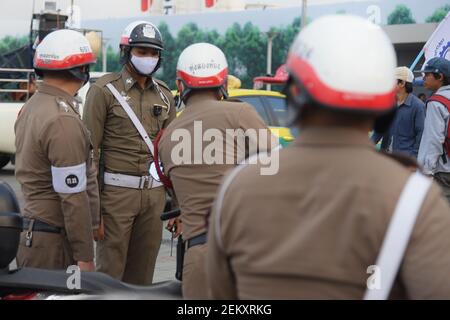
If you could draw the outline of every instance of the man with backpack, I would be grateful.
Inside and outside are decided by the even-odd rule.
[[[423,168],[424,173],[433,176],[436,181],[440,184],[446,197],[450,201],[450,130],[449,126],[450,110],[450,62],[444,58],[437,57],[429,60],[423,69],[424,87],[435,92],[427,101],[426,108],[426,115],[424,129],[418,155],[418,162]]]

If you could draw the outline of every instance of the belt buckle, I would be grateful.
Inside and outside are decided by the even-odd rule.
[[[147,176],[141,176],[139,186],[140,189],[150,189],[151,183],[149,183],[149,177]]]
[[[148,177],[148,182],[147,189],[151,189],[153,188],[153,184],[155,180],[154,179],[153,177],[149,176]]]

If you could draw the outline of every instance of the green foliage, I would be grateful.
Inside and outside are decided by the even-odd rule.
[[[411,11],[407,6],[403,5],[397,5],[395,9],[388,17],[388,25],[403,24],[413,24],[417,22],[413,19]]]
[[[274,74],[277,68],[284,63],[290,46],[300,28],[300,18],[296,18],[291,24],[285,27],[273,28],[267,32],[261,32],[258,27],[249,22],[242,26],[236,22],[222,35],[215,30],[202,30],[194,23],[190,23],[184,26],[175,37],[171,33],[166,23],[161,23],[158,27],[162,35],[165,49],[162,53],[162,64],[155,76],[167,83],[169,87],[175,89],[176,67],[179,55],[189,45],[200,42],[206,42],[216,45],[224,51],[229,65],[229,73],[239,77],[244,88],[251,88],[253,84],[253,77],[266,75],[266,68],[268,33],[276,34],[273,40],[272,53],[272,73]],[[118,48],[108,46],[107,51],[107,72],[115,72],[121,70]],[[0,54],[7,52],[18,47],[22,44],[27,42],[27,37],[18,38],[6,37],[0,40]],[[102,71],[102,56],[97,57],[97,63],[92,67],[91,71]]]
[[[17,37],[7,36],[1,39],[0,40],[0,54],[4,54],[21,47],[28,43],[29,39],[28,36]]]
[[[435,12],[429,17],[426,20],[427,23],[438,23],[442,21],[450,10],[450,4],[448,4],[446,5],[441,7],[435,10]]]
[[[120,71],[121,67],[120,63],[119,62],[119,53],[110,46],[108,46],[107,51],[107,71],[110,72],[115,72]],[[97,63],[90,69],[93,71],[104,71],[102,70],[103,62],[103,57],[100,53],[100,55],[97,59]]]
[[[253,85],[253,77],[266,75],[267,44],[267,34],[260,31],[259,28],[251,23],[248,23],[242,26],[237,23],[233,24],[222,36],[215,30],[201,30],[194,22],[186,25],[180,30],[175,38],[172,37],[166,24],[161,24],[159,27],[164,39],[166,49],[163,53],[163,57],[162,68],[157,72],[156,76],[167,83],[171,88],[175,88],[176,66],[179,55],[185,48],[191,44],[199,42],[207,42],[215,45],[222,49],[226,56],[229,66],[229,73],[239,77],[244,88],[251,88]],[[273,41],[272,68],[272,74],[285,61],[289,48],[300,28],[300,18],[296,18],[291,25],[283,28],[272,28],[269,32],[277,34]]]
[[[156,74],[157,78],[162,80],[168,84],[170,88],[175,88],[175,80],[177,57],[177,53],[181,52],[177,47],[176,41],[171,34],[168,27],[167,23],[163,23],[159,25],[159,29],[161,33],[164,44],[165,49],[162,53],[162,62],[161,67]]]

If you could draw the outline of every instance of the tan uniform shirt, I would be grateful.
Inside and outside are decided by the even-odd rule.
[[[153,159],[148,148],[125,111],[106,86],[109,82],[123,95],[153,141],[160,129],[166,127],[170,121],[176,117],[175,103],[172,95],[167,85],[156,79],[155,80],[170,102],[170,110],[163,101],[158,91],[150,80],[146,88],[142,89],[125,67],[121,72],[105,75],[94,83],[88,91],[83,113],[83,120],[91,133],[96,156],[96,163],[99,161],[99,149],[103,148],[104,166],[106,172],[119,173],[140,176],[149,175],[149,167]],[[163,107],[160,115],[155,116],[154,111],[155,104]]]
[[[52,225],[64,228],[73,252],[73,258],[77,261],[90,261],[94,259],[92,228],[97,228],[99,223],[99,199],[96,172],[92,162],[92,149],[88,132],[81,120],[78,110],[78,106],[73,97],[60,89],[44,83],[39,86],[38,91],[23,107],[15,125],[16,141],[16,176],[21,185],[25,200],[24,215],[38,219]]]
[[[401,193],[411,172],[393,160],[377,153],[365,134],[351,129],[305,129],[294,144],[280,152],[280,169],[278,174],[273,176],[260,176],[255,165],[247,167],[234,179],[225,195],[220,215],[220,234],[216,234],[215,221],[210,221],[209,247],[207,272],[213,298],[272,299],[361,299],[366,289],[366,282],[371,275],[367,271],[368,267],[375,264],[388,225]],[[450,298],[450,279],[447,274],[450,263],[450,209],[437,186],[433,184],[421,210],[404,257],[396,283],[391,292],[391,298],[427,299],[432,298]],[[223,249],[218,245],[217,236],[222,239]],[[213,212],[213,219],[217,218],[218,212]]]
[[[181,209],[183,225],[183,235],[185,239],[190,239],[207,231],[207,219],[219,185],[226,171],[235,166],[238,159],[238,152],[245,153],[244,149],[238,150],[237,144],[227,149],[225,138],[220,141],[221,148],[216,149],[217,156],[224,161],[212,163],[207,163],[208,159],[203,157],[203,152],[208,153],[207,145],[211,145],[211,139],[207,138],[202,142],[203,133],[206,133],[208,129],[218,130],[222,137],[226,137],[226,129],[254,129],[267,131],[266,139],[268,140],[262,147],[260,151],[264,151],[276,145],[277,141],[253,107],[243,102],[231,101],[218,101],[213,95],[196,95],[188,99],[185,109],[178,118],[169,125],[159,144],[159,154],[166,173],[173,182],[174,190]],[[174,158],[178,153],[177,149],[180,144],[178,133],[183,133],[183,130],[189,133],[188,141],[190,146],[189,151],[191,155],[188,162],[179,163]],[[196,135],[195,128],[199,129],[201,124],[200,135]],[[199,155],[197,163],[195,158],[197,150]],[[227,142],[236,142],[234,138]]]

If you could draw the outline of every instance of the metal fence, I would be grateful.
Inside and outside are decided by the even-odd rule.
[[[2,68],[0,68],[0,102],[7,102],[24,101],[21,99],[25,98],[25,102],[30,96],[32,87],[31,86],[32,82],[36,81],[35,74],[33,69]],[[21,86],[21,84],[26,84],[26,86]]]

